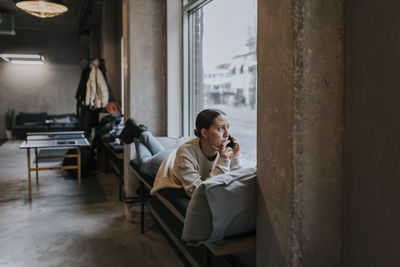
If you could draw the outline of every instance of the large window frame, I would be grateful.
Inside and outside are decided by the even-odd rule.
[[[184,109],[183,124],[184,136],[193,136],[193,129],[195,128],[195,124],[194,117],[195,119],[194,95],[193,97],[194,90],[190,90],[196,85],[194,84],[195,78],[195,71],[192,64],[190,64],[194,59],[194,42],[193,44],[195,27],[193,12],[194,13],[201,8],[213,0],[183,0],[184,5],[183,10],[183,77],[184,81],[183,85],[183,98],[184,102],[183,109]]]
[[[195,31],[195,13],[209,3],[218,0],[182,0],[183,6],[182,10],[183,26],[183,57],[182,55],[183,63],[183,103],[183,131],[185,136],[192,136],[193,134],[195,113],[194,92],[193,88],[195,88],[195,64],[193,64],[195,55],[195,47],[194,40],[196,40]]]
[[[204,60],[209,54],[197,49],[204,47],[202,41],[199,42],[199,35],[202,36],[203,32],[211,28],[210,24],[203,26],[203,19],[209,18],[206,10],[210,10],[206,5],[219,0],[182,0],[182,21],[183,51],[182,55],[183,63],[183,90],[182,94],[183,106],[183,136],[194,136],[195,121],[196,113],[210,105],[211,102],[204,103],[200,100],[204,98],[218,105],[228,105],[227,110],[231,118],[235,118],[235,123],[232,127],[232,132],[247,150],[243,149],[242,157],[244,165],[249,166],[256,161],[254,151],[256,147],[255,139],[249,139],[248,131],[240,131],[239,127],[248,126],[247,122],[238,117],[238,113],[232,109],[234,104],[236,110],[242,109],[247,107],[252,110],[250,114],[254,114],[254,109],[257,102],[256,89],[257,91],[257,67],[256,58],[253,60],[255,49],[255,39],[248,39],[247,47],[249,52],[232,57],[232,61],[221,70],[226,77],[230,77],[229,87],[222,87],[229,84],[219,78],[216,80],[207,80],[206,75],[209,74],[209,64]],[[202,88],[202,86],[209,86],[213,81],[221,84],[215,84],[213,88],[219,90],[219,94],[224,98],[218,98],[214,92],[209,93],[210,87]],[[241,73],[241,75],[232,76],[231,72],[236,72]],[[253,88],[249,83],[253,84],[250,80],[254,80]],[[228,93],[235,92],[234,97]],[[224,6],[219,5],[220,11]],[[202,95],[207,91],[208,96]],[[203,70],[204,64],[208,66]],[[250,120],[252,124],[251,129],[254,121]],[[224,72],[229,70],[229,74]],[[204,80],[199,81],[199,77]]]

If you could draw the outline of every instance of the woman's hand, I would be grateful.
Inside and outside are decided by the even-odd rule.
[[[234,150],[233,150],[231,158],[235,158],[239,156],[240,149],[240,145],[239,144],[236,140],[236,139],[234,140],[236,145]]]
[[[234,150],[230,147],[226,146],[230,143],[230,140],[225,140],[227,141],[222,142],[219,148],[218,149],[219,152],[221,157],[224,158],[230,159],[235,158],[239,155],[240,150],[240,146],[235,139],[235,141],[234,141],[236,145]]]
[[[229,140],[228,140],[221,142],[220,146],[218,146],[212,145],[212,148],[219,152],[220,156],[223,158],[228,158],[229,160],[229,157],[232,152],[228,149],[227,145],[229,142]]]

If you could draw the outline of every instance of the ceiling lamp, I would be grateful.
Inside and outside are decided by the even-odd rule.
[[[64,6],[60,0],[53,0],[49,1],[43,0],[30,1],[20,0],[21,1],[16,1],[16,6],[26,12],[34,16],[36,16],[42,18],[48,18],[56,16],[68,11],[68,9],[65,5]]]

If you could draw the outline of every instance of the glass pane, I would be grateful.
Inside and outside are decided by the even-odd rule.
[[[241,162],[244,167],[252,167],[256,165],[256,79],[257,72],[256,51],[256,0],[214,0],[191,14],[192,30],[192,60],[191,64],[192,70],[191,76],[193,80],[192,103],[193,119],[197,113],[206,108],[217,108],[227,113],[230,120],[230,132],[241,143]]]

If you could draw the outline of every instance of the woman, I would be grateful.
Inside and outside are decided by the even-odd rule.
[[[156,176],[151,194],[153,194],[159,190],[165,188],[184,188],[187,195],[191,196],[198,185],[203,181],[213,176],[240,168],[239,159],[240,146],[237,141],[233,141],[235,144],[234,148],[227,146],[232,141],[228,139],[229,135],[229,123],[227,115],[222,111],[215,109],[207,109],[200,112],[196,119],[196,126],[195,133],[196,137],[185,143],[175,150],[165,150],[162,146],[143,125],[138,125],[132,120],[128,121],[125,128],[120,137],[125,143],[130,143],[135,136],[138,140],[135,144],[138,155],[136,162],[140,167],[140,171],[151,176]]]

